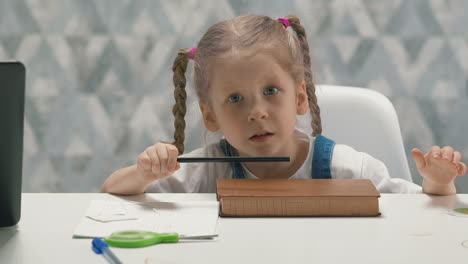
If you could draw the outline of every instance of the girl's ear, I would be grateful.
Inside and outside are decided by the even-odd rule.
[[[302,81],[298,89],[296,96],[296,114],[301,115],[303,115],[310,111],[309,106],[305,80],[302,80]]]
[[[203,116],[203,120],[206,128],[211,132],[215,132],[219,130],[219,126],[216,120],[214,113],[213,113],[208,105],[204,103],[200,102],[199,101],[199,106]]]

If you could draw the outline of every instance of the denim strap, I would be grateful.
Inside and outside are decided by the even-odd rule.
[[[234,156],[238,156],[238,154],[234,147],[233,147],[228,143],[226,139],[222,139],[220,142],[220,147],[224,154],[228,157]],[[233,177],[231,178],[238,179],[244,179],[246,178],[244,172],[244,170],[242,166],[239,162],[230,162],[231,167],[233,172]]]
[[[335,143],[334,141],[323,136],[319,134],[315,139],[313,156],[312,165],[312,179],[331,179],[331,162]]]

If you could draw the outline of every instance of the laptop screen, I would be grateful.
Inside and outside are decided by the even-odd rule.
[[[25,96],[25,67],[19,62],[0,62],[0,227],[15,226],[20,219],[21,203],[22,165],[23,143],[24,98]]]

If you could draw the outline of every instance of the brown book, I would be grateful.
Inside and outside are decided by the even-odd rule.
[[[220,216],[376,216],[380,215],[378,201],[380,194],[370,180],[366,179],[217,179],[217,198],[220,202]]]

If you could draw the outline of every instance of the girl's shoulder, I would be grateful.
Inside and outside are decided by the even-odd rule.
[[[364,159],[366,155],[370,157],[371,156],[363,152],[359,152],[352,147],[348,145],[340,144],[334,144],[331,156],[331,164],[332,174],[333,178],[356,178],[361,174],[362,164]],[[317,137],[312,136],[300,129],[296,129],[295,136],[300,139],[310,141],[309,149],[309,153],[307,159],[307,163],[312,164],[313,159],[317,141],[316,142]],[[335,140],[332,138],[325,137],[332,140]]]
[[[360,152],[349,146],[345,145],[336,145],[332,161],[334,164],[332,167],[332,172],[333,178],[352,179],[370,179],[380,193],[421,193],[422,191],[421,186],[409,181],[403,179],[390,177],[387,167],[382,161],[365,152]]]
[[[332,175],[334,175],[334,178],[351,179],[368,178],[367,171],[380,172],[377,174],[388,174],[387,170],[384,164],[379,160],[367,153],[359,151],[350,146],[342,144],[336,144],[334,148],[332,159]]]
[[[332,165],[333,174],[340,177],[335,178],[356,178],[356,174],[360,174],[362,166],[363,157],[363,153],[357,151],[353,148],[347,145],[340,144],[336,144],[334,148],[332,157],[332,161],[331,165]],[[351,177],[352,174],[355,177]]]

